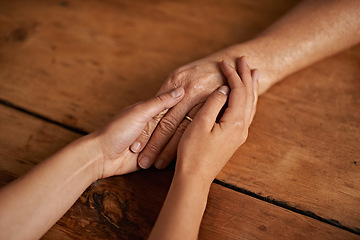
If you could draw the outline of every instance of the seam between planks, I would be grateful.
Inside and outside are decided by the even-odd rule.
[[[347,227],[342,224],[338,221],[334,219],[327,219],[320,216],[310,211],[302,210],[292,206],[285,202],[274,199],[269,197],[265,197],[250,191],[222,181],[216,179],[212,182],[221,186],[232,190],[249,196],[257,199],[288,210],[297,213],[331,225],[337,227],[355,234],[360,235],[360,228],[353,228]],[[0,104],[1,104],[7,107],[12,108],[24,113],[40,119],[63,128],[74,132],[83,135],[87,135],[89,133],[79,128],[77,128],[64,124],[41,115],[30,111],[24,108],[14,104],[4,99],[0,99]]]
[[[249,196],[269,203],[276,206],[283,208],[296,213],[306,216],[333,226],[337,227],[355,234],[360,235],[360,228],[352,228],[345,226],[338,221],[334,219],[327,219],[320,216],[310,211],[302,210],[292,206],[285,202],[274,199],[275,198],[265,197],[250,191],[222,181],[216,179],[212,182],[214,183],[224,187],[232,190]]]
[[[89,133],[79,128],[73,127],[59,122],[46,117],[36,113],[26,110],[26,109],[12,103],[3,99],[0,99],[0,104],[1,104],[7,107],[15,109],[19,111],[48,122],[66,129],[77,133],[82,135],[86,135],[89,134]]]

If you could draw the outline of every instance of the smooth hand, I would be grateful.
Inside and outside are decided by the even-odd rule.
[[[228,105],[218,122],[216,121],[227,100],[229,89],[226,85],[221,87],[211,95],[190,124],[184,133],[179,144],[176,171],[176,175],[180,174],[188,178],[191,176],[200,177],[207,183],[211,183],[239,146],[244,143],[247,137],[249,127],[255,114],[258,92],[258,74],[253,74],[253,78],[244,56],[237,61],[237,71],[226,62],[222,62],[221,68],[228,81],[231,90],[229,96]]]
[[[145,102],[136,104],[125,109],[115,116],[113,120],[104,127],[96,131],[89,136],[90,138],[94,139],[99,150],[95,150],[101,153],[99,168],[98,179],[132,172],[140,169],[137,164],[138,154],[131,151],[129,147],[141,133],[149,122],[163,112],[167,111],[181,100],[184,96],[184,89],[180,87],[166,93],[161,94]]]

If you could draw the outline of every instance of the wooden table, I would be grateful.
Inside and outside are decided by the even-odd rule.
[[[75,139],[101,126],[123,107],[153,96],[166,78],[177,67],[233,44],[247,40],[265,28],[295,5],[297,1],[276,0],[247,1],[216,0],[182,1],[119,0],[61,1],[14,0],[0,2],[0,184],[4,185],[20,176],[47,157]],[[236,153],[219,175],[212,186],[207,207],[200,231],[199,239],[360,239],[360,46],[357,46],[289,77],[260,97],[256,116],[247,142]],[[173,167],[163,171],[151,170],[100,180],[89,187],[75,204],[44,237],[44,239],[146,239],[157,217],[171,180]]]

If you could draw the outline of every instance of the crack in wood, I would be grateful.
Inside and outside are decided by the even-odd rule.
[[[12,108],[29,115],[35,117],[53,124],[82,135],[86,135],[90,133],[86,131],[79,128],[73,127],[62,123],[57,121],[41,115],[37,113],[32,112],[10,102],[6,100],[2,99],[0,99],[0,104],[4,105],[4,106]]]
[[[355,234],[360,235],[360,228],[352,228],[345,226],[338,221],[334,219],[327,219],[320,216],[310,211],[306,210],[299,209],[288,204],[288,203],[274,199],[275,198],[261,196],[260,193],[258,194],[231,184],[215,179],[213,182],[224,187],[258,199],[288,210],[317,220],[345,230]],[[0,99],[0,104],[1,104],[7,107],[12,108],[24,113],[48,122],[63,128],[74,132],[83,135],[90,134],[82,129],[66,125],[60,122],[51,119],[36,113],[32,112],[3,99]],[[100,213],[101,207],[99,204],[102,200],[95,204],[98,210],[101,215],[106,220],[105,222],[110,224],[113,227],[118,228],[118,224],[114,223],[106,214]],[[357,165],[356,160],[353,164]],[[97,199],[96,195],[93,199]]]
[[[252,197],[269,203],[277,206],[305,216],[310,217],[317,220],[334,226],[345,230],[355,234],[360,235],[360,228],[354,227],[356,228],[352,228],[345,226],[338,221],[334,219],[327,219],[320,216],[310,211],[296,208],[287,203],[286,202],[277,200],[268,196],[266,197],[260,195],[250,191],[222,181],[216,179],[215,178],[214,183],[219,185],[230,189],[235,191]]]

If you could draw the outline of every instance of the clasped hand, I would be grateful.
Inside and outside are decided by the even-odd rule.
[[[171,150],[173,155],[178,149],[178,161],[176,171],[188,174],[194,173],[212,181],[238,147],[246,140],[249,126],[255,114],[258,87],[257,70],[251,70],[244,57],[237,60],[237,72],[229,63],[223,62],[220,65],[226,84],[211,93],[206,89],[196,98],[203,100],[207,98],[206,102],[199,105],[198,112],[191,123],[187,118],[179,136],[174,136],[175,140],[169,142],[175,150]],[[154,129],[155,125],[165,113],[176,111],[174,105],[178,108],[184,105],[184,101],[195,101],[186,98],[186,93],[183,87],[179,87],[169,92],[161,94],[147,101],[136,104],[125,109],[115,116],[113,120],[103,128],[96,131],[89,136],[94,139],[101,155],[101,162],[99,166],[100,178],[129,173],[140,169],[138,159],[141,154],[138,144],[139,138],[143,138],[149,132],[149,128]],[[221,118],[217,121],[220,112],[228,99],[228,104]],[[161,121],[157,128],[165,128]],[[161,167],[168,164],[164,159]],[[220,144],[225,147],[217,148]],[[172,136],[166,136],[169,140]],[[151,137],[156,138],[157,134]],[[223,145],[224,141],[228,144]],[[148,147],[151,147],[150,141]]]

